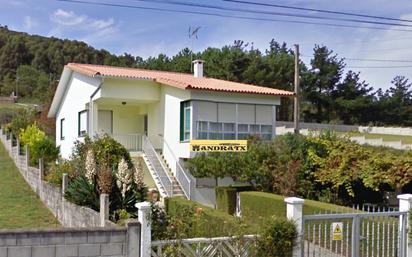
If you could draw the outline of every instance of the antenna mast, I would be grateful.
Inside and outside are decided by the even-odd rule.
[[[199,26],[197,27],[189,27],[189,39],[191,39],[191,61],[190,65],[191,69],[191,73],[193,72],[193,68],[192,64],[193,60],[193,56],[194,40],[197,39],[198,39],[198,33],[201,27]]]

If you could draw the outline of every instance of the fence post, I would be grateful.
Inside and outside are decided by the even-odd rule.
[[[126,236],[127,248],[126,257],[140,257],[141,238],[141,228],[140,224],[137,220],[131,219],[130,219],[126,222],[127,232],[127,238]]]
[[[20,152],[20,141],[18,137],[17,137],[16,141],[17,153],[17,160],[19,160]]]
[[[26,143],[25,148],[25,158],[26,156],[25,160],[26,164],[25,162],[26,166],[25,164],[26,168],[26,179],[28,176],[30,161],[30,149],[28,145]]]
[[[27,168],[29,167],[30,161],[30,150],[28,145],[26,143],[25,148],[25,158],[26,156],[25,160],[26,164],[25,162]]]
[[[406,248],[406,253],[400,256],[411,257],[412,257],[412,246],[409,237],[408,233],[410,224],[409,219],[409,212],[412,206],[412,194],[403,194],[397,196],[399,203],[399,211],[407,211],[408,213],[406,217],[406,221],[402,219],[404,219],[405,218],[401,216],[399,222],[399,232],[401,236],[401,238],[406,237],[403,241],[405,245],[403,249],[401,249],[401,252],[405,251]]]
[[[38,162],[39,164],[39,178],[40,182],[43,181],[44,177],[44,163],[43,158],[39,158]]]
[[[10,147],[9,145],[10,149],[10,153],[9,151],[11,157],[14,159],[14,157],[12,153],[13,145],[13,135],[10,131]]]
[[[287,219],[292,220],[295,222],[297,231],[297,237],[295,243],[295,245],[293,251],[293,257],[300,257],[301,255],[302,249],[302,243],[303,237],[302,239],[303,233],[303,207],[304,199],[299,198],[295,197],[289,197],[284,199],[285,202],[287,206],[286,211]]]
[[[100,225],[101,227],[105,227],[106,223],[106,219],[107,221],[109,218],[109,195],[107,194],[100,194]]]
[[[136,204],[136,206],[138,209],[138,220],[141,225],[141,233],[140,237],[141,241],[141,253],[140,257],[150,257],[151,255],[151,216],[151,204],[148,202],[141,202]]]
[[[67,173],[63,173],[62,176],[62,195],[64,198],[64,195],[68,187],[68,175]]]

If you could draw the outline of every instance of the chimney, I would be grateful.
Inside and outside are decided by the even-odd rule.
[[[203,67],[204,61],[202,60],[195,60],[191,63],[193,63],[194,71],[194,77],[198,78],[202,78],[203,76]]]

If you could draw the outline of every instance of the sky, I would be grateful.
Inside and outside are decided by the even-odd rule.
[[[362,28],[348,28],[273,21],[249,20],[209,16],[196,14],[165,12],[155,10],[123,8],[82,4],[53,0],[0,0],[0,25],[7,25],[10,29],[45,36],[81,40],[98,49],[106,49],[116,54],[128,53],[143,57],[156,56],[161,53],[173,55],[185,47],[193,47],[193,51],[200,51],[208,47],[220,47],[231,44],[237,39],[252,43],[255,48],[265,50],[272,38],[279,42],[286,42],[289,47],[299,43],[303,61],[308,65],[315,44],[326,45],[342,58],[379,59],[388,60],[403,60],[411,62],[377,62],[352,60],[346,59],[347,69],[361,72],[361,78],[376,89],[381,88],[386,89],[390,87],[390,81],[397,75],[402,75],[412,79],[412,67],[384,68],[360,68],[358,67],[412,66],[412,27],[404,27],[384,26],[393,29],[409,29],[411,32],[403,31],[377,30]],[[253,2],[268,3],[319,9],[323,9],[406,19],[412,19],[412,1],[408,0],[318,0],[314,1],[302,0],[253,0]],[[137,0],[86,0],[96,2],[113,3],[153,8],[163,8],[216,13],[228,15],[287,20],[338,23],[343,22],[313,20],[258,14],[249,14],[199,8],[168,5]],[[269,11],[276,12],[303,13],[309,15],[322,15],[318,13],[247,5],[238,3],[229,3],[222,0],[177,0],[180,1],[216,5],[226,7]],[[188,39],[188,27],[200,27],[197,40]],[[347,25],[364,26],[374,26],[346,22]],[[339,16],[343,18],[357,18],[349,17]]]

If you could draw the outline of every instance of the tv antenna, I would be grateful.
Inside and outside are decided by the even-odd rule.
[[[191,41],[191,61],[190,65],[191,69],[191,72],[193,72],[193,68],[192,64],[193,60],[193,56],[194,40],[197,40],[198,38],[198,33],[201,27],[200,26],[196,27],[191,27],[190,25],[189,29],[189,33],[188,34]]]

